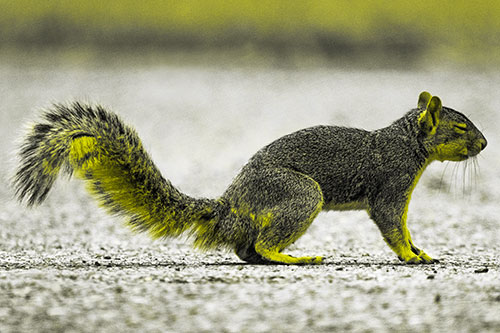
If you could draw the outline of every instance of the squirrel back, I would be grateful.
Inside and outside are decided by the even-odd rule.
[[[334,126],[319,126],[308,128],[283,136],[258,151],[243,168],[219,199],[196,199],[182,193],[163,177],[144,148],[134,129],[124,124],[118,116],[102,108],[76,103],[66,106],[58,104],[44,114],[43,122],[36,124],[26,138],[20,150],[20,164],[14,179],[14,185],[19,199],[26,199],[29,205],[42,203],[60,171],[70,174],[84,180],[91,195],[110,213],[125,216],[133,229],[149,232],[154,237],[173,237],[187,231],[194,239],[194,244],[201,249],[224,247],[233,249],[240,258],[251,263],[315,264],[323,262],[321,257],[292,257],[281,252],[304,233],[321,210],[364,209],[378,226],[384,239],[400,259],[408,263],[432,263],[436,261],[414,245],[406,225],[407,211],[412,192],[426,166],[434,160],[461,161],[477,155],[488,144],[483,135],[463,113],[442,106],[439,98],[423,91],[419,97],[417,107],[387,127],[374,131]]]
[[[373,131],[367,131],[362,129],[322,125],[300,130],[284,136],[264,147],[253,156],[245,167],[246,169],[287,168],[310,176],[320,185],[325,203],[334,206],[365,200],[369,197],[377,194],[381,185],[389,180],[401,181],[393,186],[409,188],[408,180],[413,179],[430,163],[435,160],[449,160],[460,161],[476,155],[487,145],[486,140],[480,131],[461,113],[448,107],[441,107],[436,129],[422,130],[422,117],[427,107],[423,105],[410,111],[387,127]],[[394,177],[395,173],[401,176]]]

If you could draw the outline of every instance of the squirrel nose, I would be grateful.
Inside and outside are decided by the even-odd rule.
[[[484,137],[483,139],[481,139],[480,138],[479,143],[481,147],[481,150],[485,150],[484,149],[487,145],[487,141]]]

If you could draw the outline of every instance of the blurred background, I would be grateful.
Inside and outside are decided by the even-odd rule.
[[[191,0],[175,1],[101,0],[0,0],[0,227],[0,332],[32,331],[34,327],[46,332],[159,331],[185,332],[348,331],[498,331],[500,215],[499,151],[500,87],[500,1],[441,0],[399,1]],[[424,89],[442,98],[443,104],[464,112],[486,136],[489,145],[474,163],[434,163],[427,168],[414,192],[408,215],[408,225],[416,244],[432,256],[442,259],[443,265],[419,268],[401,266],[383,241],[378,230],[363,211],[322,213],[299,241],[288,249],[292,255],[324,255],[334,264],[317,267],[242,266],[233,253],[194,251],[185,240],[152,241],[147,235],[133,235],[117,218],[108,216],[94,204],[78,181],[59,181],[42,206],[30,210],[16,202],[9,182],[17,161],[15,155],[26,126],[54,102],[82,101],[102,104],[135,127],[162,174],[184,192],[197,197],[219,197],[247,160],[260,148],[282,135],[313,125],[328,124],[374,129],[386,126],[416,105],[418,96]],[[101,267],[101,260],[113,261],[117,267]]]
[[[419,93],[424,90],[440,96],[446,105],[452,105],[473,117],[480,127],[497,125],[500,79],[497,68],[500,62],[500,2],[449,0],[437,2],[428,0],[387,2],[364,0],[340,1],[256,1],[190,0],[180,1],[90,0],[12,1],[0,0],[0,120],[3,125],[2,150],[14,151],[13,139],[19,137],[22,125],[40,109],[52,103],[77,99],[103,104],[124,115],[136,126],[145,140],[163,142],[170,137],[177,145],[151,145],[151,150],[160,149],[158,158],[161,165],[163,155],[181,158],[186,149],[192,152],[181,167],[167,171],[188,170],[186,166],[204,162],[208,157],[217,159],[227,167],[231,164],[231,175],[259,148],[275,138],[299,128],[325,123],[362,127],[369,129],[385,126],[413,106]],[[240,153],[244,156],[229,162],[222,153],[227,148],[229,154]],[[251,144],[241,146],[233,140],[237,135]],[[494,149],[495,137],[486,135],[490,140],[489,150]],[[255,126],[261,130],[255,136]]]
[[[111,0],[65,1],[61,0],[41,1],[25,0],[13,1],[1,0],[0,5],[0,51],[12,50],[38,53],[45,50],[73,52],[87,57],[89,53],[116,52],[122,54],[150,52],[195,54],[216,57],[226,55],[226,59],[260,62],[264,56],[280,63],[302,61],[308,63],[311,59],[371,66],[414,65],[431,62],[479,66],[500,64],[500,3],[495,1],[446,0],[437,2],[431,0],[386,2],[367,0],[337,1],[298,1],[276,0],[266,2],[251,0],[232,1],[212,0],[158,1]]]

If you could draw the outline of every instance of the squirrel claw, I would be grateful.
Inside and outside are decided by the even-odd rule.
[[[321,256],[315,256],[317,257],[312,257],[312,261],[311,264],[321,264],[323,263],[323,259],[325,259]]]
[[[439,260],[435,259],[432,258],[423,251],[419,250],[419,251],[418,255],[414,254],[414,252],[409,252],[408,251],[407,256],[398,256],[399,260],[409,265],[426,264],[430,264],[439,263]]]
[[[402,259],[400,256],[399,259],[410,265],[425,264],[430,264],[439,263],[439,260],[431,258],[430,256],[425,253],[426,252],[421,251],[421,253],[410,258]]]

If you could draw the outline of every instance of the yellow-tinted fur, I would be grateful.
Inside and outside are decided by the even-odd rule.
[[[419,96],[417,107],[389,126],[375,131],[333,126],[318,126],[301,130],[280,138],[258,151],[242,169],[225,192],[217,199],[196,199],[182,193],[163,177],[148,155],[135,131],[123,123],[117,115],[102,108],[75,103],[68,106],[56,105],[44,114],[44,120],[34,126],[20,150],[20,163],[14,182],[18,197],[27,200],[29,204],[37,204],[44,200],[59,172],[68,172],[85,181],[89,192],[108,212],[126,217],[133,230],[148,231],[155,238],[174,237],[186,232],[194,239],[194,246],[203,249],[222,247],[233,249],[240,258],[251,263],[318,264],[322,262],[322,257],[292,257],[281,252],[303,235],[321,210],[342,210],[365,209],[379,228],[386,242],[402,261],[409,263],[432,263],[436,261],[414,245],[407,227],[407,214],[412,192],[426,167],[435,160],[461,161],[478,154],[486,145],[486,140],[479,130],[461,113],[449,108],[443,107],[439,98],[423,91]]]

